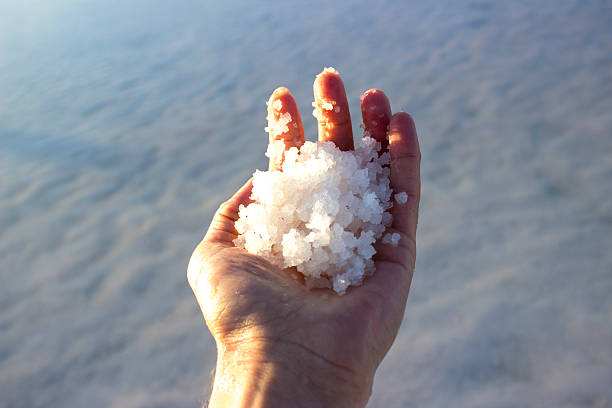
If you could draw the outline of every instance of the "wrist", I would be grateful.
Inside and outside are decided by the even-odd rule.
[[[354,407],[365,406],[371,393],[373,373],[357,373],[350,369],[336,365],[297,344],[289,343],[267,343],[232,346],[218,345],[218,354],[215,378],[209,407],[294,407],[298,406],[311,407]]]

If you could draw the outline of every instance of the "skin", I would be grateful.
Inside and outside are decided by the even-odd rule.
[[[281,270],[262,258],[235,247],[231,241],[238,236],[234,226],[240,205],[250,203],[251,179],[218,209],[204,238],[194,251],[188,267],[188,279],[200,306],[207,325],[216,342],[218,354],[215,379],[210,402],[210,407],[330,407],[364,407],[371,393],[375,371],[393,343],[402,320],[416,259],[416,235],[420,189],[420,151],[413,118],[403,111],[392,115],[388,99],[382,91],[372,88],[361,96],[361,108],[365,129],[391,153],[391,185],[395,192],[406,192],[409,200],[404,204],[395,203],[392,212],[395,221],[388,232],[398,232],[401,236],[398,246],[376,244],[376,273],[357,288],[351,287],[343,297],[328,289],[307,289],[300,274],[293,270]],[[314,81],[315,102],[335,101],[338,109],[320,109],[319,140],[331,140],[343,150],[354,149],[349,109],[343,84],[338,72],[325,70]],[[275,121],[283,112],[290,112],[292,120],[286,132],[270,139],[283,138],[286,149],[304,144],[304,131],[295,101],[287,88],[277,88],[269,99],[269,121]],[[269,169],[279,169],[283,157],[271,157]],[[282,104],[281,111],[274,111],[274,102],[278,99]]]

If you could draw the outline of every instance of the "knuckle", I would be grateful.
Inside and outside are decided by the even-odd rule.
[[[219,207],[217,211],[217,215],[218,214],[224,215],[227,214],[230,209],[231,205],[230,205],[229,201],[224,201]]]

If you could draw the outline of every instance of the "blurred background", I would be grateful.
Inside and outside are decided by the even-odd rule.
[[[299,104],[309,140],[316,139],[316,122],[311,113],[313,75],[332,65],[343,75],[356,128],[360,122],[358,95],[370,87],[384,89],[395,111],[406,110],[414,115],[421,142],[423,188],[418,243],[418,262],[405,318],[396,342],[378,372],[369,407],[612,407],[612,82],[612,4],[608,1],[320,1],[304,2],[204,1],[0,0],[0,407],[198,407],[208,393],[216,351],[185,278],[187,261],[217,206],[258,168],[266,168],[265,101],[276,86],[288,86]]]

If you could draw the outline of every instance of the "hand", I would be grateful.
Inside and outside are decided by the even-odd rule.
[[[401,112],[392,116],[388,99],[382,91],[373,89],[361,96],[361,108],[365,129],[391,153],[391,185],[395,192],[406,191],[409,200],[404,204],[394,203],[392,232],[401,233],[398,247],[377,243],[375,259],[376,272],[359,287],[349,289],[343,297],[328,289],[306,289],[302,275],[293,270],[281,270],[262,258],[235,247],[231,241],[238,235],[234,227],[240,204],[248,205],[252,187],[251,180],[218,209],[204,238],[193,253],[188,268],[188,278],[217,346],[218,358],[210,406],[309,406],[357,407],[365,405],[370,395],[375,371],[392,344],[401,323],[414,269],[416,253],[416,234],[420,188],[420,152],[414,122],[408,114]],[[343,83],[337,72],[327,69],[314,80],[314,95],[318,107],[324,101],[335,101],[337,109],[319,109],[319,141],[331,140],[342,150],[354,149],[349,110]],[[303,127],[295,101],[286,88],[277,88],[270,98],[268,119],[273,125],[282,113],[290,112],[292,120],[285,132],[278,135],[271,134],[270,139],[283,139],[287,149],[304,143]],[[281,157],[270,157],[270,169],[279,169]],[[271,107],[278,99],[283,105],[278,113]]]

